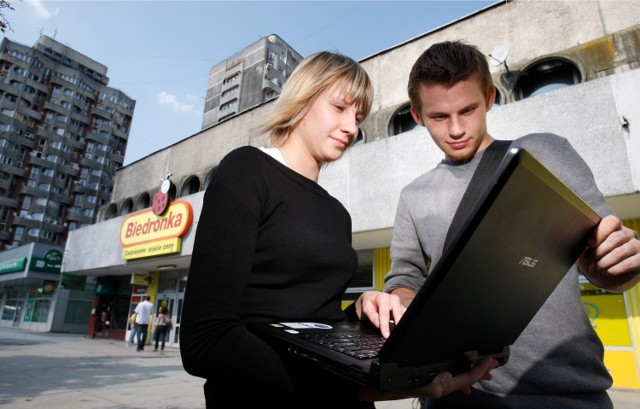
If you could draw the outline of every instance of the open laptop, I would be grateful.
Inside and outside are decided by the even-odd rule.
[[[468,371],[477,360],[487,355],[495,357],[502,366],[508,361],[510,348],[585,248],[587,236],[602,218],[593,209],[524,149],[512,148],[507,153],[500,166],[452,240],[450,245],[401,319],[378,351],[375,345],[362,348],[355,346],[355,340],[374,336],[374,344],[383,338],[373,326],[358,322],[329,323],[319,322],[259,323],[248,328],[274,345],[361,385],[387,391],[403,389],[429,382],[440,372],[448,371],[454,374]]]

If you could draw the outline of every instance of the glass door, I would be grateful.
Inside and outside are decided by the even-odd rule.
[[[174,347],[179,347],[180,321],[181,315],[184,296],[184,292],[177,294],[170,310],[172,317],[173,327],[169,335],[169,340],[168,345]]]

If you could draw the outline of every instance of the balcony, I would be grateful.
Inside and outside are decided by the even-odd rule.
[[[21,226],[27,228],[36,228],[40,227],[42,222],[41,221],[25,217],[16,216],[13,220],[13,225],[17,226]]]
[[[66,226],[64,226],[58,221],[54,222],[44,222],[44,230],[56,233],[61,234],[65,233],[67,230]]]
[[[0,206],[3,207],[8,207],[16,210],[19,204],[18,200],[13,198],[4,196],[0,196]]]

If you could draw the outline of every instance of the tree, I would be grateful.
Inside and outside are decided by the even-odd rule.
[[[5,9],[14,10],[9,1],[4,0],[0,0],[0,30],[3,34],[7,29],[11,30],[11,28],[9,22],[6,18],[2,10]]]

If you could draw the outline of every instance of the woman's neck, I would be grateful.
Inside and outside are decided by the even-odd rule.
[[[279,147],[282,154],[288,167],[298,173],[316,182],[317,182],[321,166],[308,152],[289,139],[285,144]]]

